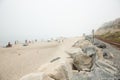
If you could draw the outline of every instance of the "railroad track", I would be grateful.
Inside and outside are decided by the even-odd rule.
[[[108,43],[115,46],[120,50],[120,43],[111,41],[109,40],[104,39],[99,37],[94,37],[100,40]]]

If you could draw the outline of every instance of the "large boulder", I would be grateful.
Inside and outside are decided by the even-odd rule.
[[[63,60],[65,59],[60,59],[60,60],[52,62],[53,63],[48,63],[40,67],[39,70],[41,72],[43,72],[47,75],[56,80],[70,80],[71,79],[73,74],[72,73],[72,66],[71,61],[67,60],[69,59]]]
[[[93,64],[93,59],[90,57],[84,54],[78,54],[80,55],[76,55],[73,59],[73,64],[77,69],[79,71],[90,71]]]
[[[73,44],[75,45],[71,46],[73,47],[81,48],[88,45],[92,45],[92,43],[87,40],[83,40],[85,39],[81,40],[80,40]]]
[[[28,74],[22,77],[20,80],[55,80],[51,78],[43,73],[31,73],[29,74]]]
[[[105,49],[106,48],[106,44],[105,44],[101,42],[93,42],[95,43],[93,44],[99,48]]]
[[[77,69],[79,71],[90,71],[93,65],[95,60],[95,56],[96,52],[95,51],[93,52],[90,48],[91,52],[92,53],[90,53],[85,50],[87,52],[85,53],[80,49],[82,48],[71,48],[71,49],[67,51],[67,52],[73,60],[73,65],[74,69]],[[86,49],[86,48],[85,47],[85,49]],[[93,49],[94,49],[94,48],[93,47]],[[90,54],[90,55],[89,56],[89,54]],[[92,54],[92,55],[91,56],[91,54]]]
[[[84,54],[81,48],[77,48],[73,47],[65,51],[71,58],[73,58],[77,55],[82,54]]]

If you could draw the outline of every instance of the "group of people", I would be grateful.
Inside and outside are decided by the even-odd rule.
[[[12,46],[11,42],[7,42],[9,43],[6,45],[6,48],[11,47],[12,47]],[[23,45],[29,45],[27,44],[32,42],[32,41],[25,40],[25,44]],[[18,41],[15,41],[15,45],[18,44]],[[35,39],[35,42],[37,42],[37,39]]]
[[[8,44],[7,43],[6,47],[12,47],[12,45],[9,41]]]

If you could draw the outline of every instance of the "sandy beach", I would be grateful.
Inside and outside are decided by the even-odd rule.
[[[11,48],[0,48],[0,80],[19,80],[20,76],[21,78],[22,76],[32,72],[36,71],[41,65],[51,61],[53,59],[57,57],[61,57],[62,58],[67,57],[67,53],[66,55],[65,50],[69,49],[77,40],[82,39],[81,37],[76,37],[74,38],[64,39],[64,41],[60,43],[55,41],[47,42],[38,42],[29,44],[29,46],[22,46],[22,44],[19,44],[15,45]]]

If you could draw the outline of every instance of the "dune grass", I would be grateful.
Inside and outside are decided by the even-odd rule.
[[[120,43],[120,31],[112,33],[108,32],[100,36],[101,38],[115,42]]]

